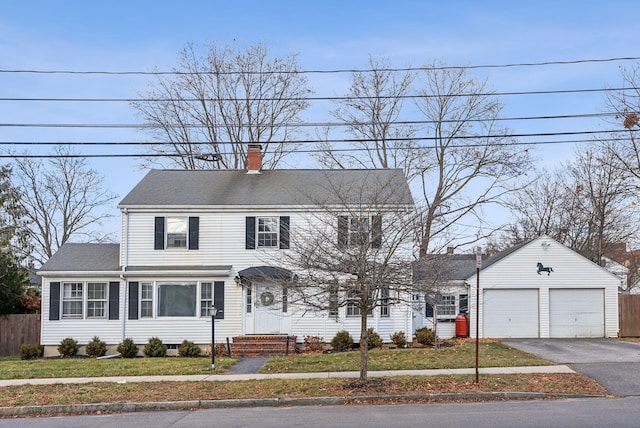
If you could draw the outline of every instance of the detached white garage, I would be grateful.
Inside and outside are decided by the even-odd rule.
[[[549,237],[541,237],[500,253],[484,261],[480,273],[480,337],[491,338],[561,338],[616,337],[618,333],[618,288],[620,281],[618,277]],[[475,335],[476,274],[466,279],[469,289],[471,335]]]

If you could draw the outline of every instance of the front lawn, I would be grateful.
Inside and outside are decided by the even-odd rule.
[[[454,346],[437,348],[420,348],[384,350],[376,349],[370,350],[368,367],[369,371],[386,370],[450,369],[457,368],[468,368],[475,367],[475,341],[471,340],[452,341]],[[358,371],[360,354],[358,350],[340,353],[324,354],[307,354],[285,357],[278,357],[270,359],[261,369],[260,373],[287,373],[310,372],[347,371]],[[507,367],[553,365],[551,362],[509,347],[497,341],[482,341],[479,345],[479,367]]]
[[[0,359],[0,379],[24,379],[74,377],[101,377],[126,376],[177,375],[188,375],[211,374],[211,358],[192,358],[166,357],[164,358],[135,358],[127,359],[121,358],[103,359],[99,360],[87,358],[63,358],[32,360]],[[216,357],[215,362],[216,368],[213,373],[218,374],[222,373],[237,362],[236,358]]]

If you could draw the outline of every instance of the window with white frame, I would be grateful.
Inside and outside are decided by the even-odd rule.
[[[165,282],[157,284],[157,317],[196,317],[197,287],[197,283],[193,282]]]
[[[426,314],[427,317],[433,317],[435,312],[438,318],[438,319],[453,320],[457,314],[456,305],[456,298],[455,294],[435,294],[427,297]]]
[[[140,318],[153,318],[153,284],[149,282],[142,282],[141,285],[140,310]]]
[[[213,284],[210,282],[202,282],[201,285],[201,289],[200,296],[201,294],[200,303],[200,316],[203,317],[210,316],[210,309],[213,305]]]
[[[166,248],[187,248],[187,243],[189,226],[187,217],[166,217]]]
[[[258,224],[257,227],[257,246],[260,248],[277,248],[279,245],[278,230],[279,232],[279,222],[277,217],[257,217]]]
[[[349,237],[349,245],[354,246],[358,246],[366,244],[369,240],[370,226],[368,217],[363,218],[355,217],[350,218]]]
[[[346,315],[350,317],[361,316],[361,310],[359,305],[360,303],[360,296],[358,290],[348,291],[347,296]],[[368,316],[372,316],[374,314],[371,308],[367,313]]]
[[[83,318],[83,292],[84,284],[81,282],[69,282],[67,283],[63,283],[62,304],[62,318]]]
[[[108,284],[105,282],[95,283],[97,282],[89,282],[87,285],[87,318],[107,318],[108,292]]]
[[[338,285],[331,285],[329,288],[329,317],[338,317],[339,311],[338,313],[339,306]]]
[[[380,317],[390,317],[390,292],[388,287],[382,287],[380,290]]]
[[[254,287],[250,284],[246,286],[246,310],[247,314],[252,312],[253,298],[252,287]]]

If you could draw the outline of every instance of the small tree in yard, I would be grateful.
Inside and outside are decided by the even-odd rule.
[[[329,187],[313,194],[330,195],[331,202],[314,199],[313,204],[321,208],[309,217],[307,226],[298,225],[296,234],[291,236],[291,249],[280,256],[284,265],[296,271],[297,279],[286,284],[287,297],[293,306],[305,308],[306,311],[328,311],[330,315],[337,318],[344,307],[348,316],[360,317],[360,380],[366,382],[369,344],[368,314],[377,309],[390,313],[393,305],[411,296],[411,257],[414,217],[409,191],[397,188],[397,181],[391,182],[389,176],[370,174],[359,184],[328,180]]]

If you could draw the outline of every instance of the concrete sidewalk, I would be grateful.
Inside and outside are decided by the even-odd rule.
[[[136,382],[197,381],[237,381],[275,379],[335,378],[359,378],[359,372],[355,371],[343,372],[291,373],[257,374],[249,374],[189,375],[163,376],[133,376],[99,377],[57,378],[21,379],[0,380],[0,387],[21,385],[79,384],[97,382],[130,383]],[[462,375],[475,374],[475,368],[463,368],[458,369],[410,370],[384,371],[368,371],[368,377],[415,376]],[[565,365],[545,366],[511,367],[482,368],[478,370],[480,374],[519,374],[542,373],[576,373],[571,368]]]

